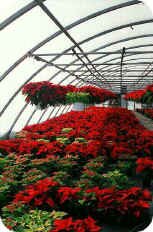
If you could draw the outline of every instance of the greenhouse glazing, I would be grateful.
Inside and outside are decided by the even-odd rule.
[[[40,122],[60,113],[68,111],[70,106],[50,108],[43,111],[35,110],[32,106],[25,104],[21,92],[22,86],[31,81],[49,80],[55,83],[66,84],[73,84],[79,86],[86,84],[90,84],[110,89],[116,92],[120,92],[121,85],[126,86],[127,91],[140,88],[152,82],[152,25],[153,21],[152,14],[145,4],[141,1],[134,0],[132,1],[99,1],[88,1],[81,1],[74,2],[66,0],[61,2],[52,0],[54,1],[11,1],[11,3],[6,2],[4,5],[5,10],[1,9],[1,54],[3,54],[0,71],[1,73],[1,135],[15,130],[16,131],[31,123]]]

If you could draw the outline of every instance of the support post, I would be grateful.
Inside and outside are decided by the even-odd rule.
[[[121,57],[120,70],[120,106],[122,106],[122,101],[123,87],[122,89],[123,85],[122,87],[123,73],[123,61],[125,53],[125,47],[123,47]]]

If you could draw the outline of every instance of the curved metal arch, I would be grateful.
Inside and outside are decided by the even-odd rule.
[[[129,38],[123,39],[125,40],[120,40],[116,42],[111,43],[111,46],[113,44],[117,44],[118,42],[122,42],[130,40],[137,39],[145,37],[152,37],[153,35],[153,34],[148,34],[150,35],[145,35],[137,36]],[[74,61],[68,64],[69,65],[65,67],[67,67],[71,65],[77,61],[77,60]],[[110,45],[108,44],[99,48],[100,49],[104,48]],[[82,65],[81,67],[76,70],[82,69],[80,68],[83,67]],[[96,49],[92,51],[98,50]],[[60,73],[59,71],[57,75]],[[66,77],[70,77],[68,76],[70,75],[66,76]],[[106,54],[105,56],[107,56]],[[76,71],[75,69],[74,71]]]
[[[103,62],[104,64],[108,62],[113,61],[119,59],[120,59],[120,57],[116,57],[110,60],[106,60],[108,61]],[[128,57],[135,56],[135,54],[130,54],[125,57]],[[152,57],[150,58],[151,57],[146,57],[143,59],[147,58],[145,59],[152,59]],[[110,67],[106,65],[107,66],[103,68]],[[100,56],[100,58],[98,60],[102,58]],[[142,59],[144,58],[139,58]],[[128,61],[130,60],[125,60]],[[96,58],[96,60],[97,60],[97,59]],[[132,58],[132,60],[133,60],[133,59]],[[134,64],[134,63],[133,62],[133,64]],[[105,70],[106,70],[106,69],[105,68]]]
[[[114,32],[115,31],[130,27],[131,25],[134,26],[135,26],[148,23],[153,23],[153,19],[148,19],[150,20],[144,20],[133,22],[123,25],[121,25],[117,27],[107,30],[103,32],[101,32],[90,37],[87,37],[89,38],[83,40],[80,44],[80,45],[89,41],[95,39],[100,36],[110,33]]]
[[[33,117],[37,110],[35,108],[34,110],[30,115],[28,118],[28,119],[25,124],[24,127],[28,125]]]
[[[144,44],[146,45],[141,45],[133,46],[126,48],[127,50],[136,48],[145,47],[153,46],[153,44],[148,44],[150,45]],[[100,56],[93,60],[95,61],[103,58],[107,56],[108,55],[106,55],[102,56],[100,58]],[[101,69],[97,70],[99,71],[103,70]],[[82,74],[86,73],[86,71],[82,73]],[[106,71],[108,70],[104,70],[104,72]],[[103,67],[105,68],[108,66]],[[77,71],[79,70],[74,70]],[[117,51],[119,51],[118,49]],[[133,55],[135,55],[134,53]],[[96,48],[96,50],[97,50],[97,49]],[[79,69],[80,69],[80,68],[79,67]],[[109,70],[110,70],[110,69],[109,68]],[[104,74],[104,73],[103,72],[103,74]]]
[[[16,12],[6,19],[1,23],[0,24],[0,30],[2,30],[13,22],[20,17],[25,14],[29,11],[31,10],[38,5],[35,1],[32,1],[32,2],[26,5]],[[41,0],[43,2],[47,0]]]
[[[65,107],[69,108],[67,104],[66,106],[64,106],[62,111],[61,112],[61,116],[63,114],[65,109],[67,108]],[[48,120],[50,118],[49,116]]]
[[[39,68],[40,71],[35,72],[38,73],[45,67],[45,65],[40,69]],[[29,77],[28,81],[30,79]],[[141,36],[142,36],[142,35],[141,34]],[[137,37],[138,39],[138,36]],[[36,75],[37,75],[37,74],[36,73]],[[32,79],[32,78],[31,77],[31,79]],[[22,87],[21,86],[21,88],[22,88]],[[19,89],[19,91],[20,91],[20,90]]]
[[[56,117],[56,114],[59,110],[58,107],[60,106],[55,106],[55,107],[50,116],[51,118],[54,112],[55,112],[55,116],[54,114],[53,118]],[[56,108],[56,112],[55,111],[55,110]]]
[[[38,123],[40,123],[41,120],[47,111],[47,107],[46,109],[44,109],[40,117],[37,122]]]
[[[107,56],[106,54],[105,56],[99,57],[93,60],[93,61],[101,59],[106,56]],[[117,59],[118,59],[118,57],[110,60],[108,61],[111,61]],[[81,69],[81,67],[77,69],[74,70],[77,71]],[[69,75],[64,78],[66,81],[66,78],[70,77],[69,76]],[[105,68],[107,67],[107,66],[99,70],[100,71]],[[103,62],[105,63],[109,62],[107,61]],[[83,74],[87,72],[86,70],[84,73],[81,74]],[[103,71],[108,71],[106,69]],[[133,55],[132,53],[131,55]],[[129,54],[129,56],[130,56],[130,55]],[[120,58],[120,57],[119,56],[119,58]],[[83,67],[83,66],[82,65],[82,67]],[[89,75],[90,77],[90,74]],[[59,83],[60,83],[60,82],[59,81]]]
[[[137,21],[132,23],[132,22],[129,24],[122,25],[108,30],[101,32],[93,36],[89,37],[86,39],[78,43],[79,46],[84,43],[89,42],[89,41],[94,39],[100,36],[102,36],[108,33],[114,32],[115,31],[120,30],[124,28],[130,27],[132,24],[132,26],[135,25],[139,25],[147,23],[152,23],[153,21],[153,19],[151,19],[147,20]],[[74,46],[70,49],[72,49],[76,46]]]
[[[111,73],[112,74],[117,72],[121,70],[120,69],[116,69],[116,67],[111,67],[113,68],[106,69],[102,69],[103,73],[104,74]],[[149,60],[152,58],[140,58],[136,59],[130,59],[127,61],[139,60],[143,59],[144,60]],[[128,68],[136,68],[137,67],[136,63],[135,66],[133,62],[133,65],[128,65],[125,67],[129,70]],[[138,72],[137,70],[135,71],[131,69],[131,73],[132,71],[135,72],[137,71]],[[98,70],[101,71],[101,69]]]
[[[113,11],[126,7],[133,5],[142,3],[143,2],[136,0],[134,0],[130,2],[129,1],[125,3],[119,4],[115,6],[107,8],[89,15],[80,19],[65,27],[66,30],[69,30],[73,28],[74,27],[78,26],[78,25],[88,21],[100,15]],[[58,36],[63,33],[63,32],[59,30],[60,31],[58,31],[52,35],[48,37],[39,43],[31,49],[28,51],[21,57],[12,65],[10,66],[8,70],[6,70],[2,76],[1,75],[0,81],[2,80],[12,71],[25,59],[29,56],[29,53],[33,53],[34,52],[47,43]],[[10,20],[7,25],[8,25],[12,22]],[[37,4],[36,2],[35,4]]]
[[[141,60],[150,60],[152,58],[146,57],[144,58],[131,59],[125,60],[128,61]],[[104,68],[110,67],[108,66],[107,65],[101,69],[104,71],[107,70],[105,71],[109,70]],[[136,68],[137,64],[138,63],[134,63],[130,66],[135,65]],[[128,66],[129,68],[129,65]]]
[[[133,46],[126,48],[126,50],[130,50],[135,48],[139,48],[144,47],[142,48],[148,47],[152,47],[153,45],[153,44],[139,44],[141,45]],[[117,51],[119,51],[118,49]],[[96,50],[97,50],[97,49],[96,48]],[[142,52],[143,52],[143,51],[142,50]],[[95,54],[96,54],[96,53],[95,52]],[[98,58],[99,58],[99,57],[98,56]],[[74,70],[73,69],[73,71],[74,71]],[[79,70],[78,69],[78,71],[79,71]],[[80,71],[81,71],[81,70],[80,69]],[[86,70],[85,69],[85,71],[86,71]]]
[[[104,64],[111,61],[118,60],[118,58],[120,62],[120,56],[119,56],[117,57],[116,57],[110,60],[108,60],[102,63],[104,63]],[[103,70],[103,72],[106,72],[110,70],[108,69],[105,69],[108,67],[109,68],[109,65],[107,66],[106,64],[106,66],[100,69],[99,71]],[[138,54],[128,54],[130,55],[126,55],[125,58],[133,56],[136,56]],[[144,60],[146,59],[149,60],[147,59],[152,59],[153,57],[143,57],[145,58],[141,58],[140,59]],[[124,61],[138,60],[139,59],[138,57],[138,59],[134,59],[126,60]],[[100,57],[95,59],[98,60],[98,61],[104,57]]]
[[[120,57],[113,58],[111,61],[113,61],[119,59],[120,60]],[[135,54],[131,54],[126,56],[126,57],[135,55]],[[111,76],[110,74],[110,79],[111,77],[119,77],[119,76],[114,76],[114,75]],[[149,58],[152,59],[153,57]],[[106,61],[106,63],[109,61]],[[105,68],[105,71],[107,72]],[[110,60],[109,60],[110,61]],[[104,62],[105,63],[105,62]],[[146,76],[147,76],[147,75]]]
[[[79,43],[77,44],[82,44],[84,42],[82,41]],[[26,58],[27,56],[28,55],[30,54],[26,54]],[[21,60],[23,61],[23,56]],[[18,64],[15,64],[16,67]],[[71,49],[73,48],[72,46]],[[45,65],[44,68],[46,67]],[[103,33],[104,33],[104,32],[103,31]],[[43,67],[42,68],[43,70]],[[40,71],[41,71],[41,70],[40,69]],[[2,78],[3,80],[3,77]],[[29,79],[28,78],[28,80],[29,80]],[[27,83],[27,82],[26,81],[26,83]],[[24,84],[25,84],[25,83],[24,82]],[[22,87],[21,86],[21,88],[22,88]],[[19,89],[19,91],[20,91],[20,90]]]
[[[13,129],[20,117],[24,111],[27,105],[27,102],[19,112],[17,116],[9,129],[9,130],[6,134],[6,138],[10,138],[9,137]]]
[[[60,105],[57,111],[54,116],[55,118],[62,107],[62,105]]]
[[[0,116],[3,113],[12,101],[20,91],[24,85],[30,81],[40,72],[47,67],[47,64],[44,65],[31,75],[30,78],[23,83],[20,87],[13,95],[6,104],[3,108],[1,112],[0,111]],[[98,49],[102,49],[119,43],[125,42],[131,40],[139,39],[140,38],[144,38],[153,37],[153,34],[145,34],[147,35],[143,34],[145,35],[136,36],[127,38],[120,40],[110,43],[107,44],[98,48]],[[70,47],[70,48],[63,51],[63,53],[61,53],[61,55],[72,49],[72,47]],[[69,65],[70,65],[77,61],[78,59],[68,64]],[[61,72],[59,71],[58,70],[57,75]],[[94,51],[98,50],[96,49],[92,50]],[[52,61],[56,59],[54,58],[53,58]],[[54,73],[53,77],[53,79],[55,75]]]
[[[64,114],[64,113],[68,112],[71,107],[71,105],[68,105],[64,106],[64,107],[60,115]],[[48,119],[52,118],[51,117],[51,114],[50,117]]]
[[[51,117],[54,111],[54,108],[53,108],[48,118],[52,118]],[[56,109],[56,106],[55,107]]]
[[[129,1],[121,4],[119,4],[115,6],[104,9],[100,11],[98,11],[85,17],[80,19],[65,27],[66,30],[69,30],[76,26],[77,26],[82,23],[86,22],[91,19],[103,14],[126,7],[141,3],[142,5],[142,2],[137,0],[134,0],[130,2]],[[52,35],[48,37],[39,43],[31,49],[28,51],[21,57],[12,65],[11,65],[9,69],[5,71],[3,75],[1,76],[0,81],[6,77],[11,71],[25,59],[26,59],[30,52],[31,53],[32,53],[37,50],[44,45],[50,41],[55,38],[59,35],[63,33],[63,32],[59,30],[60,31],[58,31]],[[9,21],[9,23],[8,26],[10,23]]]

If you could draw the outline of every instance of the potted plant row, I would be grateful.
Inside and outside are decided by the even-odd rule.
[[[146,88],[140,90],[136,90],[126,94],[124,97],[127,101],[128,100],[138,102],[140,102],[144,104],[151,105],[149,104],[153,104],[153,84],[151,85],[149,85],[145,87]]]
[[[61,104],[74,104],[73,110],[82,110],[85,108],[85,104],[89,104],[100,103],[105,101],[109,99],[116,98],[116,94],[108,90],[103,89],[101,88],[90,86],[85,86],[78,88],[74,86],[71,85],[63,86],[51,83],[47,81],[42,81],[44,82],[33,82],[29,83],[23,87],[22,93],[26,96],[26,102],[30,103],[40,109],[44,109],[50,106],[53,106]]]

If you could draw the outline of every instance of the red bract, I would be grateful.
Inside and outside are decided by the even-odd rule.
[[[73,200],[78,198],[77,195],[77,193],[79,193],[81,189],[79,188],[64,187],[60,187],[58,190],[58,194],[60,199],[60,203],[62,204],[66,201],[69,200]]]
[[[153,159],[149,157],[142,157],[144,158],[139,158],[136,163],[137,163],[137,165],[136,172],[139,173],[143,172],[144,171],[148,171],[146,172],[151,171],[153,170]]]
[[[127,100],[130,100],[141,101],[141,99],[144,95],[145,94],[145,90],[137,90],[133,91],[129,93],[126,94],[124,98]]]
[[[146,87],[147,92],[148,91],[153,92],[153,84],[149,85]]]
[[[123,155],[139,155],[137,156],[151,155],[153,148],[153,132],[147,130],[141,125],[132,112],[125,109],[105,108],[90,107],[90,108],[83,112],[70,112],[53,119],[48,120],[40,124],[25,127],[22,131],[23,139],[17,139],[2,141],[0,141],[0,149],[2,153],[6,154],[10,152],[15,152],[19,154],[31,153],[37,155],[44,155],[42,156],[55,155],[63,156],[70,154],[82,156],[87,158],[89,157],[95,157],[99,155],[108,155],[115,159]],[[60,138],[67,139],[68,143],[64,144]],[[41,139],[47,139],[47,141],[38,141],[39,135]],[[84,142],[79,142],[80,137]],[[68,127],[68,131],[63,130]]]
[[[21,139],[11,139],[9,140],[1,140],[0,143],[0,152],[3,152],[1,153],[6,154],[18,151],[19,146],[21,142]]]
[[[147,101],[147,97],[146,99],[144,99],[146,95],[146,98],[148,94],[148,96],[152,96],[153,98],[153,84],[151,85],[149,85],[145,87],[146,88],[140,90],[136,90],[126,94],[124,97],[127,101],[128,100],[141,102],[145,102]]]
[[[108,99],[117,97],[115,96],[117,95],[110,91],[96,87],[90,86],[86,86],[79,88],[76,87],[71,85],[65,86],[63,86],[51,83],[47,81],[44,81],[40,82],[32,82],[25,85],[22,91],[23,94],[27,96],[26,99],[27,103],[31,102],[31,104],[39,105],[42,109],[48,106],[52,105],[61,104],[65,104],[66,102],[66,94],[69,92],[85,92],[89,93],[91,97],[90,101],[92,102],[90,103],[100,103],[105,101]]]
[[[96,225],[96,221],[92,218],[90,217],[83,219],[73,220],[72,217],[70,217],[68,218],[59,220],[55,220],[54,222],[54,226],[55,228],[49,232],[71,231],[78,232],[97,232],[101,231],[102,228]]]
[[[41,82],[32,82],[25,85],[22,91],[23,94],[27,96],[26,99],[27,102],[31,102],[31,104],[40,105],[41,108],[44,108],[50,105],[53,105],[61,103],[61,104],[64,103],[66,94],[69,89],[73,89],[73,87],[69,86],[68,87],[59,85],[53,84],[47,81],[43,81]]]
[[[135,173],[135,166],[137,165],[137,172],[142,173],[148,171],[150,174],[153,168],[152,154],[153,150],[153,132],[148,130],[143,127],[132,112],[126,109],[118,108],[109,108],[91,107],[82,112],[70,112],[55,118],[36,125],[26,126],[21,132],[16,135],[22,138],[0,141],[0,149],[2,161],[1,163],[2,175],[1,180],[2,184],[2,189],[7,190],[3,192],[3,198],[9,192],[10,203],[7,207],[8,211],[15,214],[15,209],[19,213],[18,207],[23,206],[24,210],[36,209],[50,211],[59,210],[71,216],[65,219],[55,221],[52,232],[62,231],[93,232],[99,231],[100,229],[92,218],[87,216],[96,217],[101,225],[101,220],[109,219],[124,222],[131,217],[133,223],[142,219],[148,208],[150,207],[151,195],[149,191],[136,187],[131,188],[134,184],[133,180]],[[84,219],[75,220],[70,217],[79,218],[89,217]],[[146,176],[151,179],[152,174]],[[149,186],[149,184],[144,183],[143,186]],[[21,214],[26,212],[21,209]],[[137,158],[137,164],[133,161]],[[42,178],[53,175],[50,177],[43,179]],[[13,152],[17,154],[8,154]],[[15,184],[11,183],[15,180]]]
[[[39,206],[45,203],[52,207],[54,206],[54,202],[50,195],[52,194],[48,192],[52,192],[55,187],[59,186],[60,185],[56,182],[51,179],[53,178],[45,178],[45,179],[37,181],[35,184],[27,186],[24,190],[19,192],[19,193],[15,195],[14,203],[21,202],[25,204],[29,204],[33,202],[34,205],[36,206],[40,205]]]
[[[11,139],[13,140],[0,141],[0,151],[5,154],[7,154],[13,152],[19,155],[27,154],[44,155],[46,156],[59,155],[63,153],[63,145],[60,143],[56,141],[54,141],[50,143],[43,141],[37,141],[29,139]]]
[[[116,144],[116,146],[114,146],[114,147],[111,154],[112,158],[116,158],[124,156],[127,156],[133,154],[133,151],[127,147],[125,146],[121,146]]]
[[[146,190],[142,190],[141,188],[137,187],[133,187],[129,189],[125,190],[118,190],[114,188],[99,189],[99,187],[97,187],[90,189],[86,190],[87,195],[86,198],[87,201],[92,201],[92,197],[91,193],[95,195],[97,203],[97,207],[107,214],[107,210],[109,213],[109,210],[120,213],[122,215],[131,214],[137,217],[140,217],[144,211],[146,209],[150,207],[148,201],[151,201],[152,198],[150,192]]]
[[[82,92],[86,92],[90,94],[91,96],[91,102],[96,103],[100,103],[112,98],[116,98],[116,94],[115,94],[112,92],[108,90],[92,86],[84,86],[78,89],[80,90],[78,91]]]

